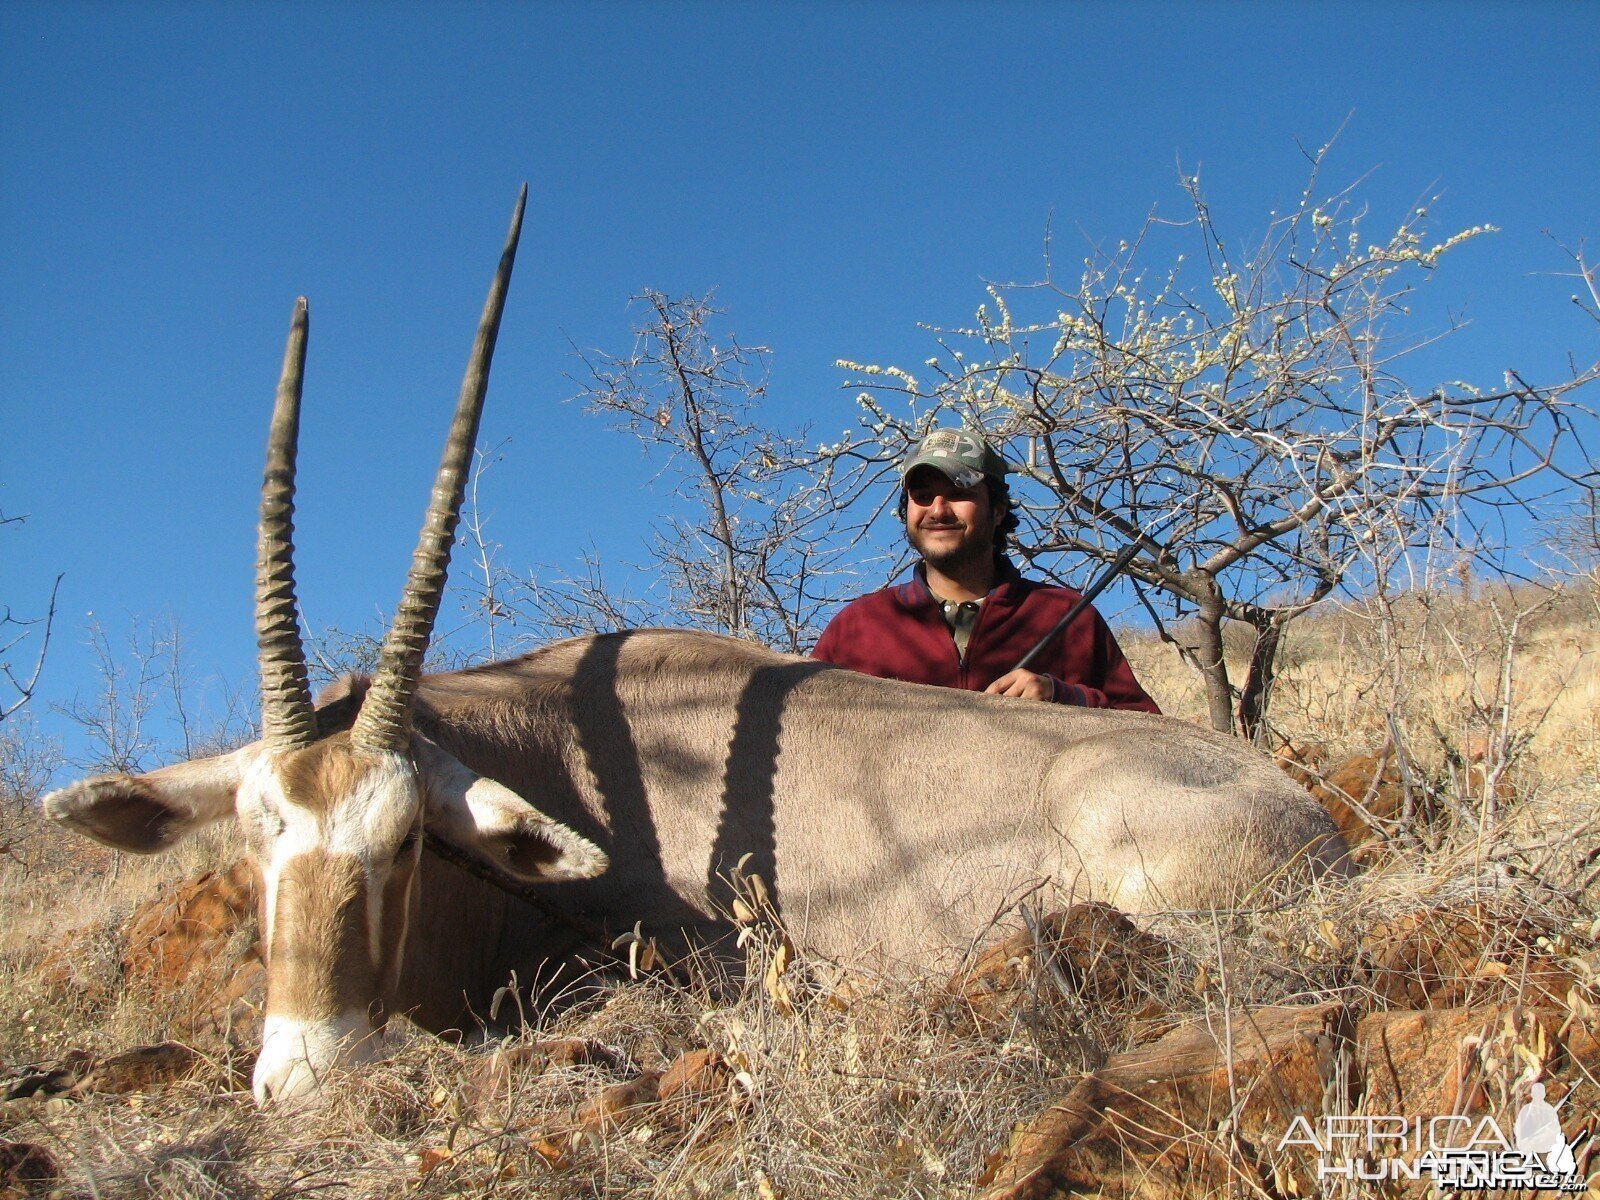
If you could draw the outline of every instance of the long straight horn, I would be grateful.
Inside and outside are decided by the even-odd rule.
[[[293,561],[293,518],[298,427],[308,329],[308,304],[302,296],[296,302],[271,424],[262,493],[256,574],[256,621],[262,694],[263,739],[274,747],[288,749],[308,745],[316,739],[316,728],[304,652],[297,619]]]
[[[480,420],[494,350],[518,242],[527,192],[523,185],[503,253],[488,296],[404,594],[384,644],[380,664],[351,734],[354,743],[372,750],[399,750],[405,746],[410,728],[412,702],[446,582],[447,569]]]

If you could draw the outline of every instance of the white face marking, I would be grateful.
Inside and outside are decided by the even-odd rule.
[[[395,851],[416,826],[420,797],[415,772],[408,759],[398,754],[386,754],[379,765],[366,773],[352,795],[333,810],[327,833],[327,849],[334,854],[349,854],[362,862],[367,878],[369,954],[374,971],[381,969],[385,920],[398,920],[402,925],[398,945],[403,946],[404,926],[408,915],[404,903],[397,914],[384,913],[386,887],[395,862]]]
[[[309,815],[286,801],[275,767],[274,755],[264,753],[249,766],[241,778],[238,805],[241,821],[258,842],[253,842],[262,874],[264,927],[261,931],[262,944],[270,950],[277,908],[277,895],[283,864],[295,854],[302,853],[313,844],[307,829]]]
[[[359,858],[370,868],[379,862],[386,867],[392,860],[393,852],[414,823],[420,796],[414,770],[406,756],[395,753],[384,753],[362,777],[357,787],[330,810],[324,848],[334,854],[346,854]]]
[[[290,802],[284,791],[277,772],[276,755],[263,752],[246,767],[239,788],[239,815],[265,844],[258,847],[263,877],[266,945],[272,946],[279,882],[290,860],[313,850],[353,857],[362,864],[367,880],[370,955],[375,969],[381,959],[384,890],[394,861],[395,850],[415,825],[420,798],[414,772],[405,756],[393,753],[372,756],[375,760],[348,796],[322,798],[322,811]]]

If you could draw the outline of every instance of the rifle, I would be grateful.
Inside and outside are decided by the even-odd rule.
[[[1068,611],[1015,666],[1013,670],[1027,670],[1070,624],[1128,565],[1143,547],[1143,538],[1130,543],[1086,589]]]

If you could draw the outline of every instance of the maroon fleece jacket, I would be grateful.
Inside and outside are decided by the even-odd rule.
[[[1080,597],[1079,592],[1024,579],[1008,561],[979,611],[963,664],[939,602],[928,588],[920,564],[908,581],[852,601],[832,619],[811,654],[814,658],[882,678],[979,691],[1011,670]],[[1060,634],[1031,669],[1054,677],[1056,702],[1159,713],[1158,705],[1143,691],[1104,620],[1091,606]]]

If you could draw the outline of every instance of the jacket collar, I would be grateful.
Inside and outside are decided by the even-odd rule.
[[[1020,573],[1009,559],[1002,557],[999,562],[993,587],[985,598],[985,604],[1007,607],[1013,606],[1020,601],[1022,594],[1032,586]],[[901,603],[913,608],[928,605],[937,605],[939,601],[927,584],[925,565],[918,561],[906,582],[894,589]]]

